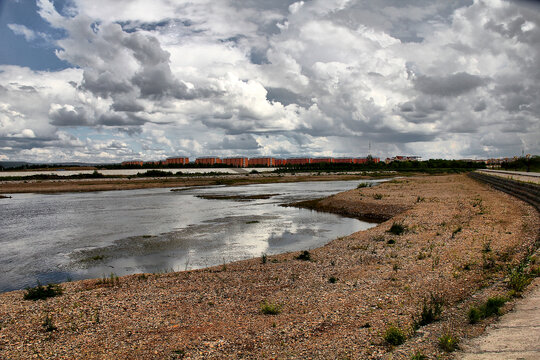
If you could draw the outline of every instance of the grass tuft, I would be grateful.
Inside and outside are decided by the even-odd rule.
[[[455,351],[458,347],[459,340],[460,339],[448,333],[443,335],[439,338],[439,347],[443,350],[447,352],[451,352]]]
[[[395,235],[401,235],[406,231],[406,227],[402,224],[398,223],[393,223],[391,227],[388,231],[389,232]]]
[[[309,251],[307,250],[303,250],[299,255],[295,257],[295,259],[300,260],[307,261],[311,261],[311,255]]]
[[[391,327],[387,328],[383,336],[384,340],[388,343],[392,345],[396,346],[400,345],[404,343],[406,339],[406,336],[404,332],[399,328],[395,326],[389,326]]]
[[[282,312],[282,305],[277,303],[268,302],[266,299],[260,306],[260,310],[263,314],[270,315],[276,315]]]

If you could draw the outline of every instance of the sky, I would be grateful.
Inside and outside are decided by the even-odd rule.
[[[314,0],[310,1],[266,0],[112,0],[0,0],[0,161],[59,162],[116,162],[133,159],[154,160],[177,156],[273,156],[277,157],[330,156],[334,157],[416,155],[423,158],[480,159],[540,153],[540,5],[534,1],[474,0]]]

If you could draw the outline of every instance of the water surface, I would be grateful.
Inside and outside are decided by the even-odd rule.
[[[278,184],[259,184],[242,186],[195,188],[175,192],[165,188],[99,192],[54,194],[15,194],[12,199],[0,199],[0,246],[2,250],[0,260],[0,291],[13,290],[35,285],[37,279],[43,283],[99,277],[113,273],[120,276],[133,273],[191,269],[205,267],[258,256],[314,248],[322,245],[335,238],[368,228],[375,225],[354,219],[303,209],[279,206],[285,203],[322,197],[356,187],[359,181],[331,181]]]

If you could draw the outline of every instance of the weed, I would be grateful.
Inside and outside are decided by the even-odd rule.
[[[491,250],[491,243],[492,242],[488,241],[484,243],[483,246],[482,252],[484,253],[488,253],[491,252],[492,248]]]
[[[411,360],[428,360],[428,357],[421,352],[422,351],[418,351],[413,355],[411,356]]]
[[[442,299],[438,297],[431,294],[429,301],[424,298],[423,303],[422,310],[420,314],[420,318],[414,322],[414,327],[417,328],[421,326],[424,326],[439,320],[442,310],[443,303]]]
[[[473,324],[478,322],[483,319],[487,318],[493,315],[500,315],[500,308],[506,303],[507,299],[505,297],[497,296],[488,298],[484,304],[479,307],[472,306],[468,312],[469,323]]]
[[[184,358],[186,354],[185,350],[181,349],[177,350],[172,351],[172,358],[176,360],[177,359],[182,359]]]
[[[54,324],[52,318],[49,314],[47,314],[42,324],[43,329],[47,332],[51,332],[57,330],[57,328]]]
[[[379,193],[377,193],[373,195],[373,197],[375,200],[379,200],[383,198],[383,195]]]
[[[268,302],[266,299],[260,306],[260,310],[263,314],[270,315],[276,315],[282,312],[282,305],[277,303]]]
[[[485,253],[484,253],[482,257],[483,257],[483,269],[487,269],[485,270],[491,269],[495,267],[495,258],[492,256]]]
[[[416,203],[422,202],[426,200],[425,199],[424,197],[417,196]]]
[[[297,256],[296,255],[295,259],[300,260],[307,261],[311,261],[311,255],[309,251],[307,250],[305,250]]]
[[[513,269],[510,275],[508,283],[508,287],[512,290],[517,293],[521,293],[525,288],[531,281],[530,277],[526,274],[523,272],[523,268],[520,266],[514,269]]]
[[[469,323],[472,324],[478,323],[483,318],[483,314],[481,310],[477,307],[473,306],[469,308],[468,315]]]
[[[116,286],[120,283],[119,279],[117,275],[113,273],[111,273],[107,278],[104,274],[101,280],[100,278],[97,282],[98,285],[112,286]]]
[[[267,262],[267,254],[265,253],[263,253],[261,257],[261,262],[262,264],[266,264]]]
[[[104,259],[106,257],[103,255],[95,255],[89,258],[91,259],[89,260],[94,261],[100,261]]]
[[[330,277],[329,277],[328,281],[333,284],[337,282],[338,279],[336,277],[332,276]]]
[[[393,266],[393,271],[397,272],[399,269],[399,265],[398,263],[394,263]]]
[[[406,228],[403,224],[397,223],[393,223],[391,227],[388,231],[389,232],[395,235],[400,235],[404,233],[406,229]]]
[[[443,350],[447,352],[451,352],[455,351],[458,347],[458,345],[459,341],[457,337],[455,337],[449,333],[442,335],[439,339],[439,347]]]
[[[425,253],[421,251],[420,251],[417,256],[418,261],[419,260],[422,260],[426,258],[427,257],[426,253]]]
[[[372,184],[371,183],[363,182],[361,183],[359,183],[357,187],[357,189],[366,188],[372,187],[371,186]]]
[[[383,336],[384,340],[390,344],[396,346],[400,345],[404,343],[406,339],[406,336],[403,331],[399,328],[395,326],[389,326],[391,327],[387,328]]]
[[[42,300],[51,297],[60,296],[63,292],[62,286],[55,284],[48,284],[47,287],[42,286],[38,280],[36,287],[32,288],[26,288],[26,292],[23,296],[24,300]]]
[[[393,239],[389,239],[387,242],[387,244],[392,245],[396,243],[397,242]]]

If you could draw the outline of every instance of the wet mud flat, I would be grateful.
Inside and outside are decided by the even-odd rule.
[[[329,204],[346,213],[346,208],[379,207],[381,215],[393,205],[404,210],[387,213],[390,219],[373,228],[336,239],[326,245],[309,251],[309,256],[297,251],[196,270],[159,274],[141,274],[122,277],[116,281],[88,280],[62,284],[65,292],[60,296],[38,301],[23,301],[24,290],[0,294],[0,358],[23,359],[37,354],[45,358],[132,358],[147,359],[302,358],[334,359],[338,358],[407,359],[418,353],[434,358],[452,358],[452,354],[439,348],[439,339],[446,335],[462,340],[479,335],[494,317],[470,325],[467,313],[470,307],[482,304],[490,297],[503,296],[509,299],[500,311],[509,311],[513,302],[507,274],[523,263],[526,269],[532,265],[529,256],[536,249],[540,222],[538,212],[528,205],[461,175],[401,179],[384,183],[376,187],[350,190],[328,198]],[[443,299],[440,314],[431,322],[419,325],[423,306],[433,298]],[[404,334],[403,344],[393,346],[383,337],[391,323]],[[50,317],[56,329],[48,332],[43,325],[45,317]],[[402,231],[394,231],[398,223]]]

